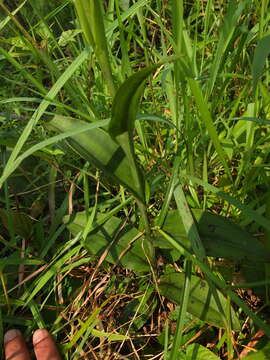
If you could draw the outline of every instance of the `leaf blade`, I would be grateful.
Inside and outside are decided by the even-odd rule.
[[[227,324],[224,324],[223,317],[217,305],[208,283],[197,276],[193,275],[190,281],[191,285],[190,294],[190,301],[188,304],[187,311],[204,321],[219,328],[225,328]],[[180,295],[184,289],[185,277],[185,273],[171,273],[161,276],[159,286],[161,295],[165,296],[180,305]],[[239,331],[241,327],[237,316],[232,307],[231,308],[231,314],[232,330]],[[219,300],[225,309],[227,305],[227,300],[220,291],[217,291]]]

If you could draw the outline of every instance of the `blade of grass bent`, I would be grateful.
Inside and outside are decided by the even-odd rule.
[[[20,72],[21,72],[24,78],[26,79],[38,89],[41,93],[41,94],[45,95],[47,92],[43,85],[32,76],[29,71],[26,71],[22,65],[14,59],[10,53],[5,50],[0,46],[0,53],[2,53],[5,58]]]
[[[49,105],[50,105],[51,101],[47,99],[53,99],[68,80],[87,58],[89,54],[89,49],[87,48],[80,53],[80,54],[73,62],[64,72],[56,82],[47,94],[47,98],[43,100],[33,115],[24,129],[18,141],[11,154],[6,166],[0,179],[0,188],[2,187],[3,183],[7,178],[14,170],[14,162],[17,157],[30,134],[33,128],[37,123],[42,116]]]
[[[127,18],[128,18],[136,14],[137,10],[146,5],[151,1],[149,0],[138,0],[131,6],[130,6],[128,10],[121,14],[121,19],[123,23]],[[107,27],[106,31],[106,35],[109,37],[111,36],[114,30],[118,27],[119,23],[118,24],[118,19],[116,19]]]
[[[0,31],[2,31],[2,30],[8,23],[11,19],[11,15],[10,17],[9,15],[4,18],[6,19],[3,19],[0,23]],[[12,15],[16,15],[17,12],[21,10],[22,7],[26,4],[27,0],[26,0],[22,2],[15,10],[11,12]]]
[[[74,248],[70,249],[68,253],[63,255],[60,259],[50,266],[41,276],[37,279],[34,288],[33,286],[25,291],[21,298],[21,300],[25,300],[25,306],[40,292],[45,285],[52,277],[57,275],[58,270],[61,269],[65,262],[69,260],[74,254],[78,254],[82,246],[83,245],[79,245]]]

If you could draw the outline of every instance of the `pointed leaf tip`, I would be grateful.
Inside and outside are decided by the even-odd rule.
[[[147,67],[131,76],[122,84],[117,92],[113,102],[112,111],[112,116],[111,121],[109,125],[109,131],[110,135],[114,138],[126,132],[128,132],[131,136],[134,126],[134,122],[139,100],[143,89],[143,84],[147,77],[160,66],[160,64],[156,64]]]

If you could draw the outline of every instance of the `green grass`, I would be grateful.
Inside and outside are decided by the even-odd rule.
[[[258,331],[265,332],[255,351],[264,347],[270,334],[269,305],[269,138],[269,1],[214,1],[156,0],[56,1],[52,7],[43,0],[0,3],[0,123],[1,170],[0,177],[0,301],[0,334],[12,327],[19,327],[28,339],[36,327],[45,327],[53,333],[65,359],[99,358],[148,359],[237,359]],[[174,279],[177,272],[183,273],[179,285],[168,280],[168,289],[162,285],[162,279]],[[267,348],[247,358],[264,359]],[[194,288],[194,284],[204,287],[207,293]]]

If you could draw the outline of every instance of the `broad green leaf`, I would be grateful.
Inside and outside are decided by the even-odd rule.
[[[199,344],[194,343],[194,344],[189,345],[187,348],[185,360],[220,360],[220,358],[208,349],[205,347]]]
[[[116,264],[120,263],[121,265],[137,272],[142,272],[149,271],[150,269],[149,261],[150,255],[147,250],[148,248],[145,243],[145,239],[135,227],[126,224],[123,229],[121,228],[122,220],[114,216],[110,217],[104,224],[88,234],[87,238],[84,243],[84,245],[89,252],[94,255],[99,257],[103,255],[105,251],[109,251],[105,259],[112,264]],[[83,230],[87,222],[86,212],[76,213],[75,217],[71,216],[66,216],[63,221],[68,224],[67,226],[72,233],[74,235]],[[99,216],[105,216],[103,215],[98,215],[97,220]]]
[[[246,360],[269,360],[270,358],[270,344],[267,344],[263,349],[259,350],[255,353],[253,353],[245,357]]]
[[[228,219],[219,215],[197,209],[192,210],[193,215],[197,222],[198,230],[207,256],[220,257],[240,261],[270,262],[270,255],[264,248],[262,244],[239,226]],[[162,229],[176,240],[191,250],[191,246],[188,240],[183,223],[177,210],[168,211],[167,217],[165,219]],[[155,243],[156,246],[165,247],[158,236]]]
[[[267,35],[259,40],[257,46],[255,50],[252,66],[253,87],[253,94],[255,95],[256,90],[259,79],[262,75],[265,63],[270,52],[270,35]]]
[[[113,179],[116,184],[121,184],[126,187],[138,198],[141,198],[137,191],[137,187],[130,175],[130,169],[128,159],[119,145],[103,130],[99,128],[96,128],[89,131],[76,135],[70,137],[66,142],[69,146],[72,149],[84,159],[93,164],[104,172],[109,178]],[[61,133],[77,129],[80,126],[88,124],[78,119],[56,115],[50,123],[50,127]]]
[[[130,76],[121,86],[117,92],[114,99],[112,109],[112,117],[109,126],[109,134],[120,144],[126,155],[129,161],[130,167],[131,177],[135,183],[137,193],[139,193],[141,198],[145,199],[145,194],[143,176],[137,164],[134,149],[133,133],[135,120],[139,101],[142,93],[145,80],[159,65],[152,65]]]
[[[10,216],[11,224],[13,227],[15,234],[19,235],[25,239],[29,239],[32,233],[32,221],[30,217],[26,214],[22,212],[11,210],[10,212]],[[0,219],[5,228],[8,229],[9,225],[8,216],[8,211],[4,209],[0,209]]]
[[[216,303],[215,299],[207,282],[196,276],[191,276],[191,284],[189,301],[187,309],[191,314],[206,322],[219,328],[224,328],[226,327],[223,320],[223,314],[221,314],[220,310]],[[180,305],[181,294],[183,290],[185,281],[185,273],[170,273],[165,275],[161,276],[159,284],[160,294]],[[231,319],[232,329],[235,331],[239,331],[241,327],[237,316],[232,307],[230,308],[231,314]],[[228,305],[227,300],[221,292],[217,290],[217,294],[220,303],[225,310]]]
[[[162,229],[157,230],[162,234],[167,241],[176,249],[180,251],[185,251],[186,257],[190,259],[194,264],[198,265],[201,270],[205,273],[208,278],[218,289],[222,289],[223,292],[240,308],[251,318],[258,327],[264,330],[268,337],[270,337],[270,327],[259,317],[247,306],[245,302],[240,299],[238,295],[234,292],[228,288],[226,282],[215,275],[208,265],[196,258],[190,251],[180,244],[170,236],[163,231]]]

